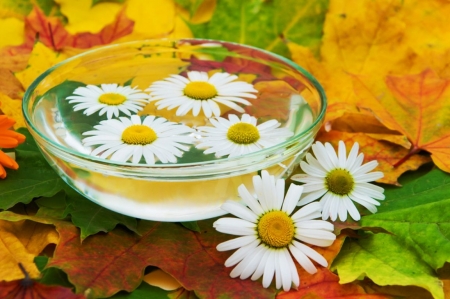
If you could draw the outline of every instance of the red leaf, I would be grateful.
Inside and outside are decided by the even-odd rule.
[[[32,280],[28,278],[22,280],[18,280],[7,282],[0,282],[0,298],[9,299],[77,299],[83,299],[86,297],[82,295],[77,295],[73,293],[70,289],[58,286],[49,286],[41,284]]]
[[[58,51],[65,47],[72,47],[85,49],[95,46],[108,44],[117,39],[131,33],[135,22],[127,18],[124,11],[120,12],[113,23],[105,27],[98,33],[94,34],[89,32],[72,35],[67,32],[59,18],[55,17],[47,17],[38,7],[34,7],[30,14],[25,19],[25,33],[26,37],[24,45],[18,47],[26,47],[31,49],[37,38],[48,47]]]
[[[339,284],[339,277],[326,268],[319,268],[317,273],[309,276],[309,279],[303,279],[302,275],[301,277],[299,289],[288,292],[282,292],[277,295],[277,299],[293,299],[302,298],[307,295],[311,298],[338,299],[383,299],[392,298],[390,296],[379,294],[367,294],[363,287],[362,287],[356,283],[343,284]]]
[[[192,232],[175,223],[163,223],[142,221],[139,226],[141,237],[119,228],[106,234],[98,234],[85,239],[81,245],[78,230],[72,226],[56,224],[61,237],[53,257],[46,266],[60,268],[68,274],[69,279],[76,287],[77,293],[81,293],[90,288],[94,297],[108,297],[121,290],[132,291],[138,286],[142,279],[144,268],[150,265],[158,267],[174,277],[188,290],[194,290],[199,297],[212,298],[224,297],[229,298],[273,298],[276,290],[263,288],[260,282],[254,282],[250,280],[233,279],[228,276],[231,270],[223,265],[230,253],[218,252],[215,247],[219,243],[229,239],[228,235],[217,233],[212,226],[212,221],[203,221],[199,224],[201,228],[201,233]]]

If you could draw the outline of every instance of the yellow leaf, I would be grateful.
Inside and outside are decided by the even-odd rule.
[[[70,34],[74,34],[82,32],[86,32],[97,33],[103,29],[107,25],[113,22],[116,16],[122,7],[121,4],[109,2],[102,2],[92,6],[92,0],[79,0],[75,1],[71,0],[55,0],[60,6],[60,10],[68,18],[68,24],[64,27]]]
[[[211,20],[211,19],[213,15],[217,4],[217,0],[204,0],[199,6],[195,12],[193,16],[191,16],[189,11],[181,7],[177,7],[177,9],[182,18],[187,20],[192,24],[198,24],[205,23]]]
[[[23,278],[23,274],[17,265],[20,263],[25,267],[31,278],[37,278],[40,274],[36,266],[33,261],[36,256],[40,254],[43,249],[49,244],[57,244],[59,240],[59,236],[54,227],[52,226],[30,221],[24,221],[12,222],[0,220],[0,276],[2,280],[10,281]]]
[[[22,111],[22,101],[20,100],[14,100],[7,96],[7,95],[0,93],[0,109],[3,113],[9,117],[13,118],[16,122],[14,125],[14,129],[19,129],[17,128],[25,127],[25,122]]]
[[[34,80],[41,74],[48,69],[57,63],[63,60],[68,57],[66,55],[58,52],[55,52],[48,48],[43,44],[38,42],[35,45],[33,49],[28,63],[28,67],[24,70],[16,73],[15,75],[25,89],[29,87]]]
[[[14,46],[22,44],[24,41],[24,22],[15,18],[7,18],[3,19],[0,19],[0,30],[1,34],[0,43],[0,48],[7,46]]]
[[[143,280],[150,285],[158,287],[168,291],[175,290],[183,286],[174,278],[165,272],[159,269],[157,269],[153,271],[144,276]]]
[[[135,22],[133,33],[130,34],[116,41],[119,42],[128,41],[142,39],[167,38],[189,38],[193,36],[192,33],[180,16],[178,16],[175,4],[173,0],[128,0],[126,6],[126,15]]]

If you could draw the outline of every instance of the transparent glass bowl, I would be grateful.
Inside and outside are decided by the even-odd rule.
[[[88,199],[104,207],[120,213],[138,218],[159,221],[191,221],[209,218],[226,214],[219,208],[227,199],[239,201],[237,187],[244,183],[252,193],[252,177],[264,169],[276,177],[286,178],[303,157],[311,145],[323,121],[326,108],[326,97],[320,85],[310,74],[294,63],[282,57],[259,49],[237,44],[211,40],[185,39],[181,40],[152,40],[132,42],[98,48],[70,58],[48,70],[36,79],[26,92],[23,103],[23,109],[28,128],[48,162],[68,184]],[[81,128],[88,129],[82,118],[82,112],[73,112],[65,98],[73,91],[75,85],[113,83],[128,85],[145,90],[152,82],[163,79],[172,74],[185,74],[193,70],[211,73],[219,71],[237,75],[240,80],[253,84],[258,91],[257,99],[249,99],[253,105],[243,107],[247,113],[257,118],[259,124],[270,119],[277,119],[282,126],[294,132],[293,136],[275,146],[234,158],[205,156],[200,152],[186,154],[187,159],[179,159],[177,163],[147,165],[128,162],[120,163],[90,155],[90,151],[80,143]],[[152,101],[139,115],[153,114],[194,127],[208,124],[208,118],[201,114],[195,118],[191,112],[184,116],[175,116],[175,110],[157,109]],[[222,112],[235,114],[241,117],[241,113],[229,109]]]

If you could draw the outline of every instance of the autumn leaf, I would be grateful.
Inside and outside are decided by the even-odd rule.
[[[366,276],[380,286],[389,285],[396,285],[405,286],[412,285],[421,287],[429,291],[435,299],[444,299],[443,285],[431,267],[422,260],[415,252],[412,248],[402,242],[395,236],[387,234],[364,234],[360,239],[356,240],[347,239],[341,251],[332,266],[331,270],[337,270],[340,284],[349,283]]]
[[[2,39],[0,39],[0,48],[7,46],[16,46],[22,44],[24,40],[23,35],[24,26],[24,22],[15,18],[9,18],[1,19],[0,17],[0,27],[2,31]]]
[[[180,15],[190,23],[195,24],[199,24],[204,23],[210,21],[214,13],[217,4],[217,0],[175,0],[176,3],[186,10],[185,14],[183,10]]]
[[[413,156],[408,163],[405,163],[397,167],[394,167],[395,163],[409,153],[408,150],[402,146],[372,138],[370,134],[358,133],[350,133],[336,131],[322,132],[317,136],[317,141],[330,142],[336,149],[338,144],[339,140],[343,140],[348,150],[349,151],[355,142],[358,142],[361,152],[364,153],[364,164],[372,160],[377,160],[379,164],[375,170],[384,172],[384,177],[378,180],[377,182],[397,185],[399,184],[397,180],[400,175],[407,171],[418,169],[423,164],[430,162],[430,158],[428,156],[420,155]]]
[[[33,261],[34,257],[38,255],[49,243],[58,244],[59,236],[54,227],[52,226],[26,220],[15,222],[0,220],[0,262],[1,260],[0,275],[1,279],[5,281],[10,281],[22,278],[23,274],[18,265],[20,262],[29,274],[31,278],[36,278],[40,274]]]
[[[445,263],[450,262],[450,222],[449,218],[450,212],[450,175],[438,169],[433,170],[416,180],[407,184],[402,188],[389,189],[385,190],[386,200],[381,203],[378,213],[363,217],[360,223],[364,226],[373,226],[382,227],[395,235],[398,240],[405,244],[410,248],[414,249],[418,256],[433,269],[438,269],[444,266]]]
[[[265,49],[282,55],[289,56],[284,40],[287,39],[309,47],[317,49],[319,44],[322,33],[322,24],[328,1],[316,1],[279,0],[275,1],[218,1],[214,14],[210,22],[202,24],[191,24],[190,26],[195,36],[200,37],[221,40],[236,42],[250,45]]]
[[[119,41],[129,41],[143,39],[170,38],[188,38],[192,37],[191,30],[187,26],[182,19],[176,12],[176,7],[174,1],[160,1],[154,2],[151,6],[147,0],[128,0],[126,6],[125,13],[127,18],[133,20],[135,24],[132,33],[120,39]]]
[[[66,0],[55,0],[59,5],[61,13],[67,18],[67,24],[63,27],[72,35],[83,32],[98,33],[106,26],[114,22],[116,16],[122,8],[122,5],[118,3],[110,2],[97,3],[93,5],[92,0],[80,0],[76,1]]]
[[[57,63],[67,58],[67,56],[59,52],[55,52],[38,41],[34,46],[30,57],[28,62],[28,66],[25,70],[15,73],[16,78],[20,81],[22,85],[25,89],[29,87],[34,80],[45,71]]]
[[[6,68],[0,68],[0,93],[4,94],[10,98],[17,99],[21,99],[23,96],[24,90],[21,85],[20,81],[18,81],[11,70]]]
[[[383,97],[377,100],[373,99],[373,105],[371,105],[371,109],[381,120],[388,128],[398,131],[407,136],[412,144],[410,151],[397,161],[395,165],[400,166],[411,157],[422,150],[425,150],[429,152],[434,163],[440,168],[445,171],[450,172],[450,120],[448,116],[450,112],[450,88],[448,88],[450,80],[441,78],[433,70],[425,70],[419,74],[399,76],[388,76],[386,79],[386,85],[390,91],[393,97],[387,96]],[[368,93],[361,89],[361,95],[369,97]],[[377,101],[380,105],[375,105]]]
[[[26,278],[13,281],[0,281],[0,298],[11,299],[32,299],[36,298],[43,299],[52,299],[56,298],[61,299],[84,299],[86,296],[73,294],[73,293],[70,289],[59,286],[50,286],[44,285],[32,280],[29,276],[24,267],[20,264],[20,268]]]
[[[120,12],[112,23],[103,28],[100,32],[96,33],[83,32],[72,35],[65,29],[60,19],[56,17],[48,17],[36,6],[31,13],[25,18],[25,30],[26,38],[24,46],[31,49],[38,35],[39,41],[49,48],[53,49],[53,51],[59,51],[66,47],[71,47],[84,49],[99,45],[103,45],[108,44],[119,38],[129,34],[133,31],[134,22],[125,16],[124,10]]]
[[[66,198],[67,206],[63,214],[64,215],[70,214],[72,223],[81,229],[80,236],[82,241],[87,237],[95,234],[99,232],[107,232],[113,229],[119,224],[123,225],[132,231],[137,232],[137,222],[135,218],[120,214],[107,209],[99,205],[80,195],[79,193],[67,186],[65,189],[67,197]]]
[[[12,99],[8,96],[0,92],[0,110],[2,113],[15,120],[16,122],[14,125],[14,129],[17,129],[26,126],[22,111],[22,101],[20,100],[14,100]]]

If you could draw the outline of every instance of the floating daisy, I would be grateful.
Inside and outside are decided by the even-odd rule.
[[[292,179],[303,183],[305,195],[299,202],[299,205],[305,205],[317,199],[321,198],[320,202],[322,206],[322,218],[325,220],[329,218],[333,221],[337,220],[338,214],[341,221],[347,220],[347,211],[353,219],[357,221],[361,218],[359,213],[353,202],[357,202],[374,214],[377,210],[376,206],[381,204],[376,200],[383,200],[385,197],[383,193],[384,189],[368,182],[377,180],[383,177],[383,172],[370,172],[379,164],[375,160],[362,165],[364,156],[361,152],[358,156],[359,147],[358,142],[354,144],[347,158],[346,149],[344,142],[339,141],[338,156],[331,144],[316,142],[312,147],[315,158],[309,152],[306,156],[306,162],[302,161],[300,165],[302,169],[306,174],[294,175]]]
[[[120,162],[127,162],[130,158],[132,163],[138,163],[143,156],[147,164],[154,164],[157,159],[163,163],[175,163],[178,157],[182,156],[183,152],[188,150],[190,147],[182,144],[191,144],[193,140],[191,136],[185,135],[193,132],[193,130],[185,125],[173,123],[168,121],[164,118],[157,118],[154,116],[147,116],[142,122],[140,116],[134,115],[130,118],[122,117],[118,119],[113,119],[101,121],[99,125],[94,126],[95,130],[84,132],[83,135],[91,137],[84,138],[82,141],[85,146],[94,146],[101,145],[91,152],[91,155],[98,156]]]
[[[334,227],[331,223],[321,220],[312,220],[321,216],[319,203],[312,203],[300,209],[291,216],[304,188],[293,183],[284,197],[285,181],[281,179],[277,180],[266,171],[262,171],[261,176],[253,176],[253,183],[257,199],[252,196],[244,185],[240,185],[238,189],[239,195],[247,206],[231,201],[227,201],[222,205],[222,209],[240,218],[221,218],[212,225],[220,232],[240,236],[240,237],[221,243],[217,247],[218,252],[237,249],[225,262],[226,267],[237,265],[230,273],[231,278],[239,277],[244,280],[250,276],[252,280],[256,280],[263,276],[262,281],[263,287],[267,288],[275,275],[276,285],[278,289],[282,286],[285,291],[289,290],[292,284],[298,288],[300,281],[293,258],[310,274],[314,274],[317,270],[311,259],[325,268],[328,264],[326,259],[313,249],[303,243],[307,243],[322,247],[330,246],[334,241],[336,237],[333,232]]]
[[[111,119],[113,116],[118,117],[120,111],[129,116],[131,116],[131,112],[136,113],[141,110],[149,101],[148,95],[144,93],[139,89],[126,86],[118,86],[118,84],[101,84],[101,87],[93,85],[88,85],[85,87],[80,87],[76,88],[73,95],[66,98],[71,103],[77,103],[74,106],[74,111],[83,110],[84,115],[90,115],[98,111],[100,116],[106,113],[108,119]]]
[[[259,125],[258,126],[256,118],[244,113],[240,120],[238,116],[231,114],[227,119],[219,117],[209,119],[213,126],[203,126],[198,128],[202,138],[200,142],[196,147],[199,148],[206,148],[205,154],[215,153],[217,157],[228,155],[231,157],[239,156],[273,146],[285,140],[293,135],[293,132],[285,128],[278,128],[281,124],[275,120],[270,120]]]
[[[239,81],[235,81],[239,77],[226,73],[215,73],[210,78],[206,72],[191,71],[187,73],[187,78],[180,75],[173,75],[161,81],[156,81],[147,89],[151,94],[151,101],[157,101],[156,105],[158,109],[166,108],[170,110],[177,107],[176,115],[181,116],[185,115],[192,110],[192,115],[197,116],[202,111],[207,118],[213,115],[217,117],[221,115],[220,104],[227,106],[239,112],[243,113],[244,109],[237,104],[252,105],[249,101],[243,98],[257,98],[253,93],[257,92],[250,83]]]

